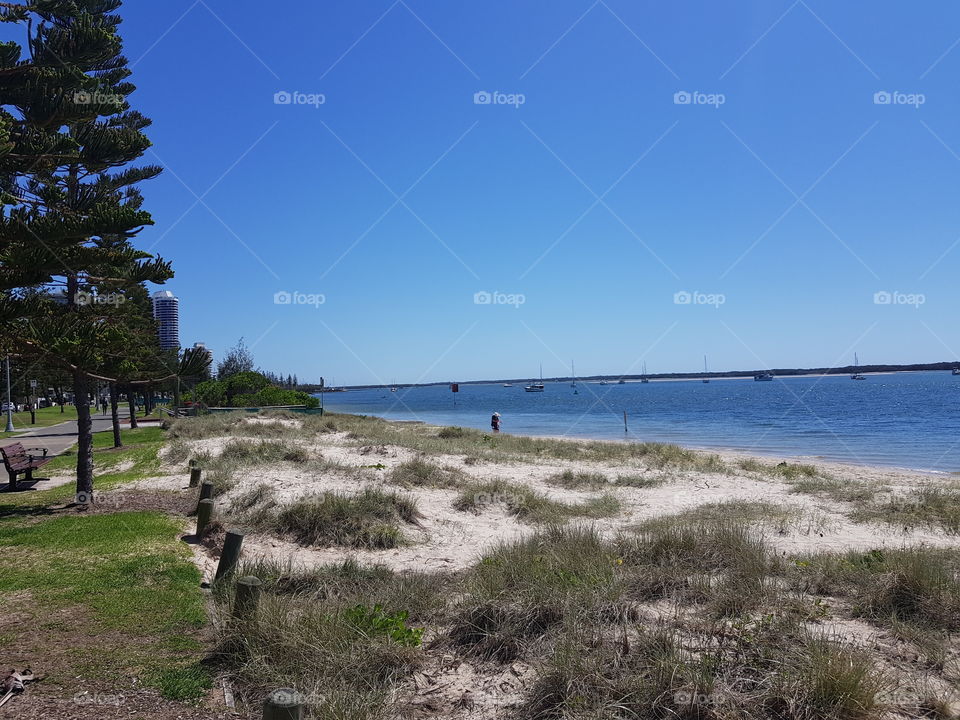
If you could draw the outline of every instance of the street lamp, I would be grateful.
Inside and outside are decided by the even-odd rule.
[[[12,417],[12,402],[11,395],[10,372],[10,359],[8,354],[6,357],[6,378],[7,400],[7,418],[5,432],[14,432],[15,428],[14,427]]]

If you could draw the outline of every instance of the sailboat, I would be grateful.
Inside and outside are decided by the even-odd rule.
[[[649,379],[647,375],[647,369],[646,362],[644,362],[643,365],[643,369],[642,376],[640,382],[645,384],[649,383]]]
[[[953,368],[952,373],[952,375],[956,376],[960,376],[960,368]]]
[[[704,371],[705,375],[708,373],[707,358],[706,354],[705,356],[704,354]],[[710,382],[710,378],[704,377],[702,381],[704,384],[708,384]]]
[[[572,379],[570,385],[570,387],[575,388],[576,386],[576,381],[575,366],[573,361],[571,361],[571,365]]]
[[[857,353],[855,353],[855,360],[854,371],[850,376],[852,380],[866,380],[865,375],[859,371],[859,362]]]
[[[525,392],[544,392],[545,388],[542,377],[542,362],[540,368],[540,379],[539,383],[532,383],[524,387]]]

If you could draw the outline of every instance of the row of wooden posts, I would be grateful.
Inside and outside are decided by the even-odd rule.
[[[264,701],[263,712],[263,720],[302,720],[305,710],[305,703],[302,695],[293,689],[284,688],[273,691]],[[232,608],[232,616],[239,621],[255,616],[258,607],[261,593],[262,581],[254,576],[246,576],[237,580]],[[213,482],[201,481],[202,468],[192,467],[190,473],[190,487],[199,487],[199,495],[196,510],[196,538],[200,538],[214,516]],[[238,529],[227,530],[221,555],[214,578],[214,583],[233,573],[238,563],[245,533]]]

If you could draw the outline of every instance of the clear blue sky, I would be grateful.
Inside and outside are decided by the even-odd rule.
[[[855,350],[864,363],[928,362],[959,358],[960,164],[960,7],[953,3],[800,1],[658,3],[611,0],[441,2],[421,0],[299,3],[296,13],[208,0],[168,0],[162,3],[125,3],[123,31],[139,88],[133,103],[156,122],[150,134],[166,174],[142,187],[157,225],[142,232],[140,243],[173,260],[177,277],[166,286],[181,298],[183,344],[201,340],[220,353],[244,335],[261,367],[340,384],[453,380],[516,376],[565,374],[572,358],[580,374],[637,372],[645,359],[651,371],[697,371],[708,353],[712,370],[851,364]],[[523,105],[475,104],[475,92],[522,93]],[[322,306],[274,303],[275,292],[324,295]],[[323,105],[274,103],[277,92],[323,94]],[[523,296],[523,305],[474,302],[483,291]],[[674,302],[679,291],[702,293],[697,299],[722,305]],[[675,93],[697,91],[697,102],[676,104]],[[889,304],[875,303],[875,292],[896,292]],[[875,92],[902,93],[878,105]]]

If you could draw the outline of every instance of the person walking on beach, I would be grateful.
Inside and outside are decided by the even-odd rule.
[[[498,412],[494,412],[491,419],[491,426],[494,433],[500,433],[500,423],[501,425],[500,415]]]

